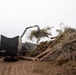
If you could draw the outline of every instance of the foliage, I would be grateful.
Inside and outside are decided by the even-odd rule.
[[[34,36],[37,40],[38,41],[43,37],[49,37],[49,35],[53,35],[47,31],[52,30],[50,29],[54,27],[48,27],[46,28],[36,30],[32,30],[29,37],[31,41],[32,39],[33,41]]]

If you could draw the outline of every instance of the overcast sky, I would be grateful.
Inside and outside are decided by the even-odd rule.
[[[51,33],[55,34],[55,29],[58,28],[60,23],[63,22],[67,25],[71,27],[76,28],[76,0],[0,0],[0,34],[2,34],[8,37],[13,37],[17,35],[21,35],[25,28],[32,25],[39,25],[41,29],[42,28],[46,26],[54,26],[53,32]]]

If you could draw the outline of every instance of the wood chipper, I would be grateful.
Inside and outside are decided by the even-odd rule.
[[[4,60],[9,59],[14,59],[18,60],[20,55],[20,53],[22,49],[22,38],[27,30],[27,29],[35,27],[38,27],[38,25],[33,25],[35,26],[32,26],[25,28],[24,32],[22,33],[21,37],[17,36],[12,38],[8,38],[3,35],[0,36],[0,55]]]

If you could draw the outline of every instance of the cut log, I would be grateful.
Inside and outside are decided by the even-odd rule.
[[[35,57],[38,58],[49,52],[51,49],[50,47],[49,49],[47,49],[43,52],[37,56]]]
[[[32,57],[21,56],[20,59],[26,60],[37,61],[40,59]]]
[[[48,47],[45,51],[35,57],[41,60],[39,61],[41,61],[47,57],[52,53],[55,52],[50,50],[54,50],[52,48],[55,43],[56,43],[59,38],[60,37],[56,38],[56,40],[54,40],[52,44],[49,46]]]
[[[51,54],[55,52],[56,50],[57,49],[50,51],[49,53],[42,57],[39,61],[42,61],[46,58]]]

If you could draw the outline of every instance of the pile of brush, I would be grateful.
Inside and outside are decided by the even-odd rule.
[[[31,50],[28,54],[28,56],[34,57],[40,54],[47,49],[49,45],[51,45],[53,41],[48,41],[50,42],[44,41],[46,42],[40,42],[42,43],[38,44],[35,50]]]
[[[58,64],[62,64],[69,61],[76,61],[76,29],[70,28],[66,28],[62,33],[58,35],[56,39],[55,38],[56,41],[53,46],[54,50],[55,49],[57,50],[52,54],[47,57],[44,61],[57,61]]]
[[[72,28],[68,28],[70,27],[66,28],[65,28],[63,32],[59,33],[57,37],[52,41],[46,42],[48,41],[40,43],[35,50],[30,51],[29,56],[30,56],[34,57],[43,52],[50,46],[51,46],[51,48],[55,49],[56,51],[53,53],[47,56],[43,61],[55,61],[59,64],[61,64],[65,63],[69,61],[76,61],[76,29]],[[52,46],[51,45],[52,43]]]

